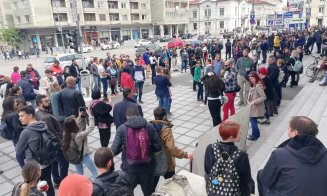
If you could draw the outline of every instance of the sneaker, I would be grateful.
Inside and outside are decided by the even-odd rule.
[[[263,121],[259,124],[270,124],[270,120],[266,119],[266,120]]]
[[[54,183],[53,185],[54,189],[59,189],[60,184],[58,184]]]
[[[244,105],[244,102],[239,102],[238,101],[237,106],[241,106]]]
[[[139,103],[141,104],[145,103],[141,100],[139,100]]]
[[[319,86],[327,86],[327,84],[325,83],[321,83],[323,84],[319,84]]]

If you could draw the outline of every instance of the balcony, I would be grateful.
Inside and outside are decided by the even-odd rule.
[[[139,5],[138,2],[130,2],[130,9],[133,10],[138,10],[139,9]]]
[[[118,9],[118,1],[108,1],[108,8],[111,9]]]
[[[119,14],[109,14],[110,21],[119,21]]]
[[[84,13],[84,21],[96,21],[96,17],[95,13]]]
[[[51,1],[52,7],[58,7],[62,8],[66,7],[66,5],[65,0],[53,0]]]
[[[57,14],[53,14],[54,21],[57,22],[67,22],[68,20],[67,13],[55,13]]]
[[[131,14],[131,21],[136,21],[140,20],[139,14]]]
[[[82,0],[82,4],[83,8],[94,8],[94,1],[92,0]]]

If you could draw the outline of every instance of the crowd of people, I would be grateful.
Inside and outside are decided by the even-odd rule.
[[[109,52],[105,59],[92,58],[87,67],[92,77],[92,101],[87,105],[84,100],[81,85],[80,69],[75,59],[65,74],[59,62],[55,61],[52,67],[46,70],[43,78],[29,63],[24,71],[14,66],[11,76],[3,76],[0,91],[3,101],[1,136],[12,141],[15,148],[17,161],[22,168],[23,183],[15,186],[14,191],[21,195],[41,195],[43,190],[50,196],[54,196],[57,188],[60,196],[80,194],[85,195],[132,195],[136,186],[140,185],[144,195],[149,196],[154,192],[161,175],[166,179],[175,175],[176,162],[175,158],[193,160],[192,153],[183,151],[175,145],[173,134],[173,121],[171,121],[172,91],[171,72],[179,71],[178,62],[182,73],[189,69],[193,80],[192,88],[196,93],[196,100],[208,106],[214,127],[220,124],[219,133],[224,141],[207,146],[204,162],[208,195],[216,195],[223,178],[220,174],[218,161],[223,152],[235,161],[235,174],[238,178],[233,195],[250,195],[254,190],[254,183],[252,179],[249,160],[246,153],[238,150],[234,143],[240,140],[239,124],[228,120],[235,112],[234,101],[238,92],[240,100],[237,106],[251,105],[250,119],[251,129],[248,140],[259,140],[260,134],[258,123],[270,125],[270,117],[277,114],[281,102],[283,89],[287,87],[291,76],[290,88],[298,85],[300,75],[303,70],[302,60],[304,55],[312,52],[312,44],[317,43],[318,53],[326,54],[327,42],[322,41],[323,47],[319,50],[319,39],[316,35],[317,30],[294,33],[284,32],[276,35],[264,36],[247,35],[243,37],[235,37],[232,42],[228,39],[224,46],[220,41],[211,40],[196,47],[189,45],[177,52],[177,47],[169,50],[164,46],[161,52],[147,50],[132,61],[128,55],[112,56]],[[293,117],[290,122],[288,131],[290,139],[273,153],[265,168],[258,175],[258,187],[261,196],[273,191],[287,195],[294,195],[292,189],[296,189],[304,195],[312,195],[305,191],[305,182],[318,187],[315,195],[325,195],[323,181],[308,182],[308,179],[300,183],[294,182],[290,179],[281,180],[284,167],[290,167],[287,158],[293,155],[293,168],[300,173],[308,164],[304,155],[319,151],[313,164],[325,164],[326,149],[315,137],[318,131],[317,126],[312,120],[305,117]],[[149,79],[156,86],[155,93],[158,99],[158,106],[153,111],[153,120],[149,121],[143,117],[142,104],[142,93],[145,80]],[[97,126],[99,132],[101,148],[97,149],[92,160],[90,149],[87,140]],[[165,153],[166,157],[167,170],[159,175],[155,171],[158,163],[156,155],[160,152]],[[122,160],[121,171],[115,171],[114,157],[121,153]],[[124,98],[113,106],[111,98],[121,92]],[[112,145],[108,148],[111,137],[111,126],[113,122],[116,130]],[[69,164],[75,165],[76,173],[68,175]],[[84,165],[91,172],[90,180],[84,176]],[[290,190],[278,184],[279,180],[292,185]],[[299,149],[303,150],[302,158],[304,162],[298,163]],[[305,170],[308,175],[320,175],[324,174]],[[284,160],[281,165],[275,159],[280,156]],[[221,58],[224,47],[226,51],[226,59]],[[223,107],[223,118],[221,118],[221,107]],[[314,34],[316,41],[311,40]],[[295,179],[299,173],[293,174]]]

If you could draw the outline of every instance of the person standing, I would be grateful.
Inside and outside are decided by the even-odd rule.
[[[13,69],[13,73],[11,75],[11,80],[14,84],[18,84],[17,83],[20,79],[21,77],[19,73],[19,67],[15,66]]]
[[[233,68],[232,62],[231,60],[227,60],[224,64],[225,68],[226,69],[222,79],[224,82],[225,87],[225,91],[224,92],[228,99],[228,102],[223,105],[223,121],[227,120],[229,116],[233,116],[235,114],[235,110],[234,101],[236,97],[237,83],[237,78],[235,70]]]
[[[315,36],[317,49],[317,53],[320,54],[321,53],[322,39],[322,33],[317,31],[316,29],[315,34]]]
[[[163,72],[161,67],[157,67],[156,70],[157,75],[156,76],[154,80],[156,87],[155,93],[158,98],[159,102],[159,106],[163,107],[168,115],[169,111],[169,99],[170,95],[169,91],[169,87],[172,85],[169,79],[163,75]]]
[[[194,54],[192,54],[191,58],[190,56],[190,61],[189,66],[190,64],[190,71],[193,79],[194,77],[194,71],[197,63],[196,60],[196,55]],[[194,80],[193,81],[193,86],[192,84],[193,88],[193,91],[196,91],[196,84]]]
[[[76,90],[77,90],[82,93],[81,88],[81,82],[79,66],[78,65],[76,59],[74,59],[73,58],[72,63],[69,67],[69,72],[70,76],[74,77],[75,78],[76,86],[75,85]]]
[[[27,73],[26,71],[22,71],[20,72],[21,78],[17,83],[17,86],[22,90],[22,94],[26,102],[29,102],[34,108],[35,106],[35,101],[36,93],[34,91],[33,86],[30,82],[26,77],[27,77]]]
[[[154,53],[152,52],[151,51],[149,59],[151,68],[151,74],[152,86],[154,83],[154,79],[156,75],[156,71],[155,71],[157,64],[157,60]]]
[[[226,53],[226,61],[231,58],[232,49],[232,45],[229,38],[228,40],[227,38],[227,42],[225,43]]]
[[[149,60],[150,56],[149,50],[147,47],[146,50],[143,54],[142,57],[144,61],[145,65],[146,73],[146,78],[150,78],[150,66],[149,68],[150,64],[150,58]]]
[[[250,72],[254,70],[254,63],[252,59],[248,56],[249,52],[249,49],[245,48],[244,50],[243,48],[243,57],[240,57],[237,61],[235,67],[235,68],[237,72],[237,81],[241,88],[239,93],[240,99],[239,103],[236,105],[242,105],[247,104],[247,100],[249,92],[249,88],[250,84],[248,80],[249,79],[248,76],[249,72]]]
[[[278,80],[280,70],[279,69],[276,63],[276,59],[272,54],[268,59],[268,76],[270,79],[273,85],[274,91],[276,92],[276,96],[274,96],[273,108],[273,112],[274,114],[278,114],[277,105],[279,106],[281,101],[282,96],[281,91],[282,86],[281,85]]]
[[[287,131],[288,139],[281,144],[272,152],[270,157],[263,169],[259,171],[257,175],[258,187],[259,196],[266,196],[274,194],[292,196],[325,196],[327,193],[327,171],[325,167],[327,163],[327,150],[323,143],[316,137],[318,133],[318,125],[310,118],[303,116],[294,116],[289,120]]]
[[[46,93],[46,94],[49,98],[50,94],[50,86],[54,84],[52,83],[58,83],[57,79],[54,75],[53,77],[53,73],[50,69],[46,69],[45,72],[46,76],[45,77],[41,79],[41,85],[43,89]]]
[[[173,71],[179,71],[177,68],[177,55],[178,57],[177,52],[177,47],[175,47],[171,50],[170,54],[171,52],[171,58],[172,56],[171,61],[171,66]]]
[[[274,89],[273,84],[270,78],[271,77],[267,77],[268,73],[268,69],[265,67],[261,67],[258,71],[261,80],[262,80],[265,87],[264,91],[266,96],[266,100],[264,101],[265,109],[265,120],[258,123],[263,124],[270,124],[270,116],[273,116],[273,110],[275,97],[274,99]]]
[[[56,77],[59,84],[60,85],[62,85],[64,83],[63,78],[63,71],[61,65],[60,67],[60,62],[57,60],[56,59],[54,63],[50,68],[50,69],[55,77]]]
[[[201,60],[199,60],[196,65],[194,72],[194,76],[193,79],[198,87],[197,97],[197,101],[203,101],[201,102],[205,101],[203,99],[203,82],[202,84],[201,79],[203,76],[203,71],[202,64]]]
[[[187,53],[186,48],[185,48],[181,50],[181,73],[183,73],[183,68],[185,71],[186,74],[186,70],[188,65],[189,60],[188,51]]]
[[[142,104],[143,103],[142,98],[143,87],[145,79],[145,69],[139,64],[139,60],[137,59],[135,59],[135,64],[132,75],[133,79],[135,83],[135,87],[137,95],[136,94],[136,99],[138,103]]]
[[[255,72],[251,72],[249,76],[250,84],[251,82],[251,87],[249,91],[248,102],[251,106],[250,116],[250,120],[252,131],[250,135],[248,136],[248,140],[254,141],[258,139],[260,136],[260,131],[258,125],[257,118],[259,117],[263,117],[264,115],[265,110],[264,105],[264,101],[266,100],[266,96],[264,90],[264,85],[258,74]]]
[[[214,75],[220,76],[221,72],[222,69],[223,71],[223,66],[224,64],[221,58],[221,54],[219,53],[217,53],[214,60],[212,62],[212,66],[213,70],[212,71],[216,74]]]
[[[108,73],[107,73],[105,68],[104,65],[103,65],[100,63],[97,68],[100,79],[102,85],[103,91],[102,89],[103,97],[103,98],[107,98],[108,85],[107,76],[108,78]],[[109,60],[108,62],[110,62]]]
[[[92,74],[94,86],[93,85],[93,89],[100,89],[101,85],[100,84],[101,81],[100,76],[98,69],[99,65],[98,62],[98,58],[96,57],[94,57],[90,67],[90,73]]]
[[[33,64],[28,64],[27,66],[26,73],[27,71],[26,75],[26,79],[30,81],[33,86],[33,87],[35,90],[39,90],[40,81],[41,77],[37,70],[34,69],[32,65]]]

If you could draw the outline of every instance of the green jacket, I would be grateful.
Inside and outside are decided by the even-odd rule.
[[[198,66],[196,66],[194,71],[194,75],[193,80],[199,82],[202,76],[202,69]]]

